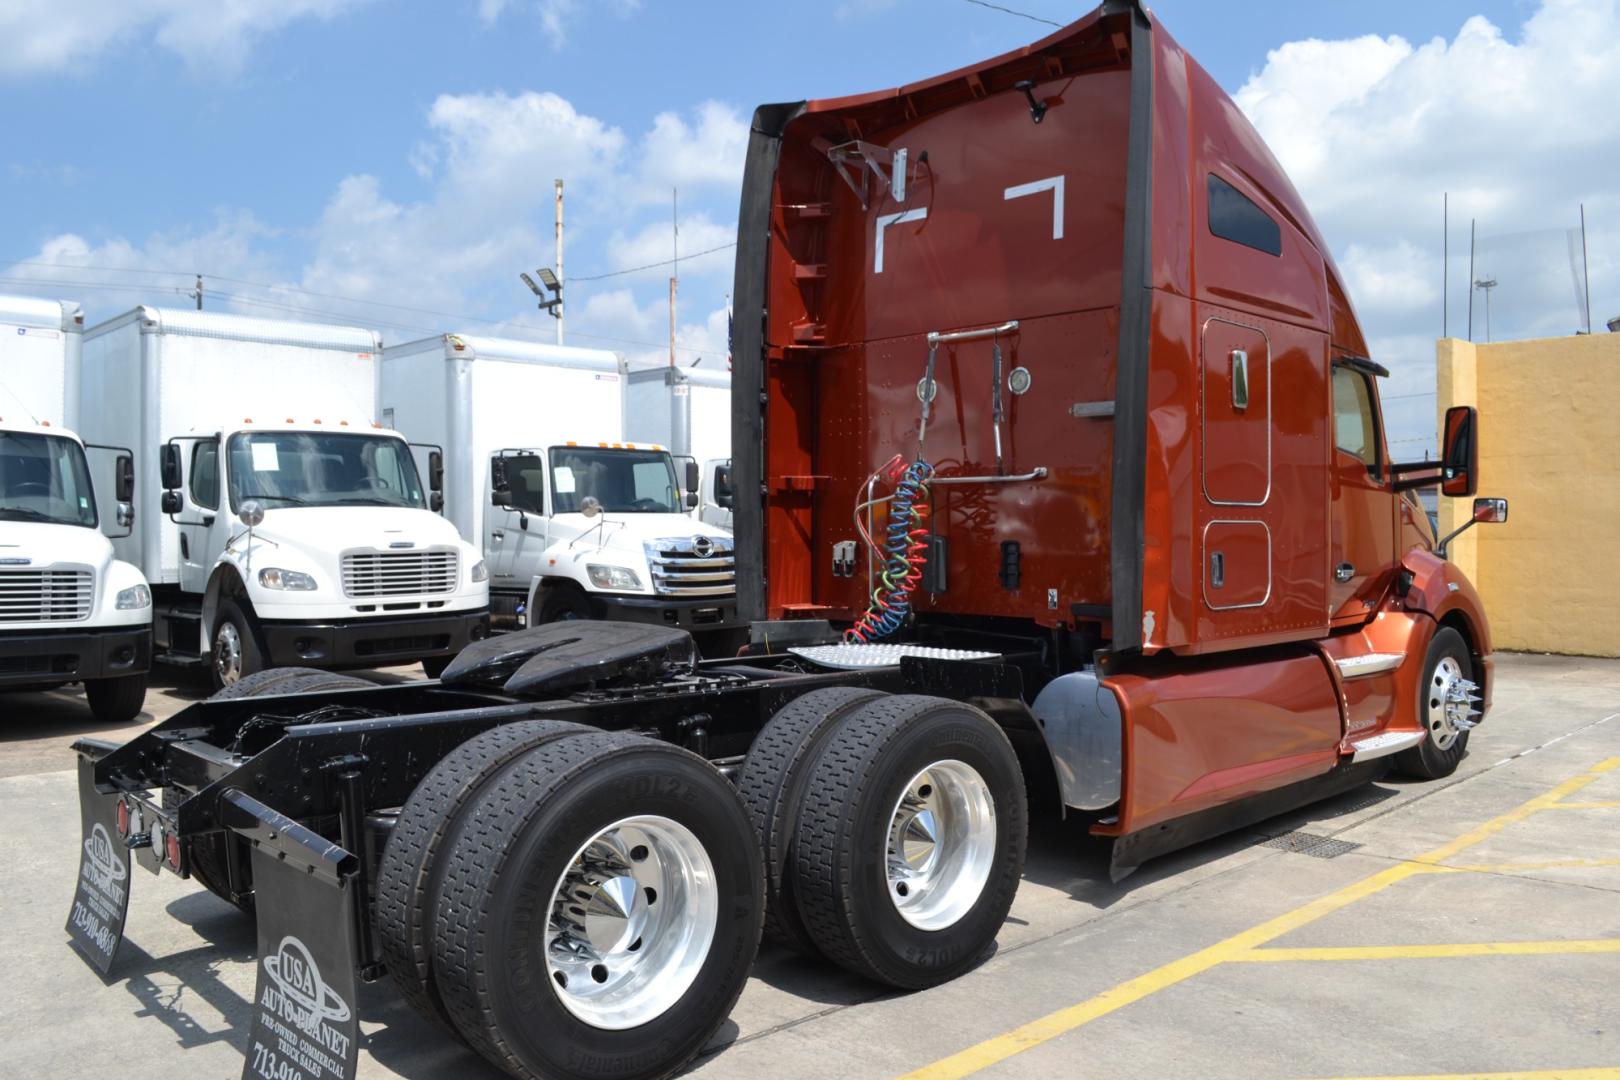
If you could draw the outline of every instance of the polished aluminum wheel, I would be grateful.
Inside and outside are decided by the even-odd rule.
[[[946,929],[963,918],[978,900],[988,880],[994,860],[997,834],[994,804],[988,785],[975,769],[959,760],[943,760],[929,765],[910,779],[893,809],[888,830],[887,869],[889,896],[901,916],[912,926],[929,931]]]
[[[243,655],[242,642],[236,626],[228,621],[224,621],[216,631],[213,661],[217,677],[221,686],[228,686],[240,680],[243,675]]]
[[[1426,690],[1426,722],[1432,744],[1439,750],[1449,750],[1461,733],[1475,727],[1480,712],[1474,707],[1479,701],[1477,685],[1464,676],[1460,664],[1453,656],[1442,656],[1433,672]]]
[[[620,1030],[642,1025],[662,1015],[690,988],[710,950],[716,930],[719,902],[714,867],[700,840],[683,825],[667,817],[646,815],[622,819],[597,833],[578,850],[553,890],[544,950],[547,972],[559,1001],[578,1019],[599,1029]]]

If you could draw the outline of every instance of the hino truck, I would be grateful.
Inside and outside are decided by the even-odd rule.
[[[152,596],[138,568],[115,557],[112,545],[97,527],[103,523],[91,483],[90,456],[104,459],[115,475],[111,524],[127,529],[133,519],[133,463],[127,451],[86,445],[74,431],[83,315],[79,303],[0,296],[0,691],[41,690],[81,682],[91,712],[102,723],[122,723],[139,715],[144,699],[151,656]],[[0,702],[0,710],[13,716],[14,703]]]
[[[737,624],[731,534],[687,516],[698,503],[696,467],[677,470],[668,448],[650,441],[626,442],[626,373],[623,359],[611,352],[449,333],[385,349],[380,371],[382,415],[416,440],[444,446],[448,484],[446,514],[464,536],[481,540],[490,575],[491,614],[501,623],[521,626],[576,619],[618,619],[698,630],[711,639]],[[729,426],[729,415],[723,412],[705,422]]]
[[[635,439],[667,445],[678,461],[691,460],[698,464],[701,479],[697,489],[699,498],[694,517],[729,531],[733,525],[732,502],[734,495],[730,480],[730,438],[731,372],[662,366],[629,373],[626,404],[627,434]]]
[[[484,636],[488,622],[487,568],[480,554],[438,513],[443,481],[435,448],[425,482],[403,437],[374,421],[379,338],[370,330],[250,318],[232,314],[139,307],[84,332],[81,412],[86,430],[102,441],[135,447],[142,491],[159,493],[131,533],[113,539],[120,556],[142,568],[155,596],[154,644],[160,661],[205,666],[220,688],[264,668],[290,664],[319,668],[370,667],[419,661],[434,675],[465,645]]]
[[[387,976],[418,1012],[517,1077],[669,1076],[710,1041],[745,985],[760,933],[893,989],[919,990],[963,975],[989,955],[1021,879],[1029,812],[1071,815],[1110,845],[1116,877],[1161,853],[1395,772],[1426,780],[1451,774],[1491,704],[1491,636],[1479,596],[1422,517],[1415,490],[1469,499],[1478,485],[1479,419],[1470,407],[1445,411],[1438,462],[1394,461],[1382,428],[1380,379],[1339,272],[1307,209],[1257,134],[1218,85],[1136,0],[1114,1],[1020,50],[922,82],[860,96],[760,107],[751,123],[738,229],[733,430],[739,600],[752,625],[748,655],[698,662],[679,628],[590,621],[544,625],[468,646],[435,683],[324,689],[299,671],[272,673],[236,696],[198,703],[129,744],[79,743],[85,857],[69,931],[102,971],[113,962],[125,908],[124,857],[186,875],[256,913],[261,953],[245,1075],[354,1075],[356,980]],[[1472,523],[1504,520],[1505,501],[1474,497]]]

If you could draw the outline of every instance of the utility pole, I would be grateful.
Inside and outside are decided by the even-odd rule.
[[[1443,243],[1442,278],[1443,337],[1449,337],[1449,299],[1448,295],[1449,275],[1449,193],[1443,193]]]
[[[1580,204],[1580,214],[1582,257],[1582,278],[1584,294],[1584,317],[1586,334],[1591,334],[1590,292],[1587,253],[1586,226],[1584,212],[1584,204]]]
[[[203,301],[204,289],[202,276],[198,274],[195,279],[195,289],[188,295],[195,299],[196,310],[203,311]]]
[[[676,367],[676,340],[678,273],[678,188],[672,188],[672,273],[670,279],[669,308],[669,367]]]
[[[1470,225],[1469,280],[1471,284],[1469,293],[1468,316],[1468,341],[1473,342],[1473,306],[1475,261],[1476,241],[1476,220],[1471,218]]]
[[[555,341],[558,346],[564,345],[564,308],[561,302],[561,287],[564,281],[564,180],[558,177],[555,181],[555,271],[559,286],[557,294],[559,302],[555,312],[557,321]]]
[[[1473,287],[1485,291],[1485,310],[1487,343],[1491,342],[1490,315],[1490,292],[1499,284],[1495,278],[1474,280]]]

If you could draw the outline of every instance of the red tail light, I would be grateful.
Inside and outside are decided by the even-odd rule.
[[[181,861],[180,841],[174,832],[168,832],[165,839],[165,853],[168,864],[177,871],[180,867]]]
[[[117,831],[121,837],[129,836],[131,818],[129,805],[125,800],[120,799],[117,805]]]

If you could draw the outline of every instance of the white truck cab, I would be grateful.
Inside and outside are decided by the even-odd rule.
[[[694,520],[698,482],[696,466],[678,468],[665,446],[624,440],[628,376],[623,359],[609,351],[459,334],[445,334],[385,349],[379,376],[381,415],[417,443],[445,447],[446,513],[466,537],[481,542],[490,573],[492,615],[509,627],[577,617],[639,619],[699,630],[737,626],[730,533]],[[730,429],[728,415],[714,421]]]
[[[420,661],[431,677],[488,628],[488,584],[482,556],[441,514],[442,458],[437,448],[428,452],[425,478],[403,436],[375,423],[379,341],[371,330],[180,310],[139,308],[86,331],[81,392],[85,428],[106,441],[136,446],[143,491],[158,492],[132,536],[114,540],[123,555],[143,568],[155,595],[154,643],[159,661],[207,665],[218,686],[265,667],[288,665],[328,668],[371,667]]]
[[[697,492],[684,491],[671,457],[661,446],[568,442],[541,449],[502,452],[491,465],[494,510],[516,523],[499,525],[491,534],[494,568],[529,584],[526,609],[529,626],[573,617],[651,622],[701,631],[736,626],[734,545],[730,533],[688,516]]]
[[[201,599],[200,624],[207,629],[215,680],[225,685],[254,670],[281,665],[337,667],[372,666],[402,656],[421,660],[435,674],[462,646],[481,637],[487,622],[487,570],[479,552],[460,538],[453,525],[430,509],[439,494],[421,480],[409,446],[397,432],[308,424],[241,425],[172,439],[163,450],[164,511],[181,527],[180,593]]]
[[[706,459],[701,465],[701,479],[699,487],[699,504],[695,514],[700,520],[729,532],[733,529],[733,511],[735,491],[733,486],[730,457]]]
[[[91,711],[103,723],[120,723],[134,718],[142,709],[152,652],[152,597],[140,569],[115,557],[112,544],[103,533],[85,443],[62,423],[72,418],[82,316],[79,304],[0,296],[0,690],[39,690],[82,682]],[[91,454],[109,454],[116,479],[114,521],[125,530],[132,524],[133,462],[129,454],[110,447],[93,447]]]

